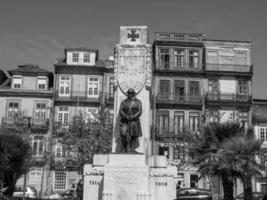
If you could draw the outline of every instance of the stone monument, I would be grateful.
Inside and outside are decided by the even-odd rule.
[[[175,178],[177,175],[177,171],[176,167],[167,165],[167,160],[165,156],[155,156],[151,155],[151,148],[150,131],[151,121],[150,98],[151,74],[151,46],[148,42],[147,26],[125,26],[120,28],[120,44],[116,45],[115,52],[115,90],[114,113],[114,126],[112,154],[104,155],[94,155],[93,164],[84,166],[84,191],[83,200],[160,200],[164,199],[168,200],[172,200],[176,198],[176,189]],[[127,149],[125,145],[125,137],[127,134],[132,137],[127,141],[137,140],[137,144]]]

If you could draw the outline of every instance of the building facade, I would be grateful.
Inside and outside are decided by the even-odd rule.
[[[55,77],[54,86],[55,90],[54,97],[54,123],[59,125],[54,126],[53,135],[52,150],[53,154],[51,164],[51,179],[52,185],[50,193],[60,193],[68,189],[74,189],[78,182],[81,178],[81,174],[78,174],[77,170],[73,161],[68,159],[68,156],[64,149],[62,142],[62,137],[75,115],[82,114],[85,120],[90,120],[97,114],[100,107],[103,104],[113,109],[113,65],[112,61],[103,61],[98,59],[98,50],[83,48],[70,48],[65,50],[65,58],[59,59],[55,65]]]
[[[265,149],[267,148],[267,99],[253,99],[253,119],[254,131],[256,138],[260,140],[262,143],[262,148]],[[256,182],[255,191],[259,192],[263,192],[266,193],[267,191],[267,179],[266,172],[263,177],[260,179],[256,179],[255,182]],[[267,155],[265,152],[263,155],[259,155],[259,160],[263,165],[267,167]]]
[[[151,130],[153,154],[166,155],[170,164],[178,166],[177,185],[181,187],[217,188],[209,179],[199,179],[198,169],[189,164],[194,157],[190,149],[190,139],[191,135],[197,134],[202,125],[211,120],[218,119],[222,122],[231,121],[241,121],[245,127],[249,127],[254,119],[256,136],[264,142],[263,148],[267,139],[267,121],[264,113],[267,103],[259,100],[254,100],[254,108],[258,108],[257,118],[253,117],[252,106],[252,86],[253,68],[251,60],[251,45],[249,41],[212,40],[206,39],[204,34],[190,33],[176,33],[156,32],[152,53],[153,63],[151,97],[152,126]],[[86,120],[92,119],[99,110],[101,105],[106,105],[112,112],[114,97],[114,75],[112,59],[105,61],[99,60],[99,50],[83,48],[69,48],[65,50],[64,58],[58,60],[54,66],[54,82],[53,74],[34,65],[24,65],[9,71],[10,78],[0,71],[0,115],[3,125],[12,129],[15,123],[14,116],[21,116],[29,121],[29,140],[32,145],[34,156],[38,162],[31,169],[27,176],[27,184],[36,187],[41,196],[47,197],[52,194],[61,193],[68,189],[74,189],[81,176],[74,167],[75,163],[69,160],[62,143],[62,137],[75,115],[82,114]],[[257,191],[267,189],[265,182],[259,180],[255,187]],[[236,194],[240,193],[241,189],[236,187]],[[45,159],[47,154],[51,158],[49,161]],[[23,180],[19,180],[18,185],[22,184]]]
[[[188,164],[194,155],[190,154],[190,146],[188,139],[190,134],[198,133],[200,127],[210,120],[218,119],[222,122],[231,121],[239,121],[243,123],[245,127],[251,126],[252,114],[252,79],[253,73],[251,61],[250,42],[246,41],[212,40],[206,39],[203,34],[185,33],[155,33],[156,37],[153,46],[153,59],[154,63],[153,74],[153,87],[152,92],[153,106],[152,110],[153,116],[154,131],[156,143],[156,153],[162,155],[166,155],[171,163],[178,166],[179,173],[177,180],[179,187],[192,187],[211,188],[211,181],[203,179],[198,180],[199,175],[196,168]],[[242,189],[236,188],[236,194]],[[218,186],[213,185],[214,189]]]
[[[14,69],[8,71],[10,77],[3,82],[0,87],[0,115],[2,128],[10,133],[21,134],[21,127],[25,130],[23,137],[27,137],[32,149],[33,162],[29,171],[26,177],[26,184],[35,187],[37,190],[40,197],[47,191],[47,187],[49,174],[49,166],[47,160],[49,157],[49,151],[48,144],[52,134],[51,130],[53,101],[53,90],[52,86],[53,82],[53,73],[41,68],[36,65],[28,64],[30,65],[21,65]],[[24,176],[16,182],[18,187],[23,187],[24,181]],[[19,126],[22,124],[23,127]]]

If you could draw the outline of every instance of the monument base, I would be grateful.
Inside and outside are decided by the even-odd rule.
[[[84,165],[84,194],[83,199],[88,200],[160,200],[164,199],[168,200],[172,200],[176,198],[176,186],[174,178],[177,174],[177,168],[172,166],[167,166],[167,160],[165,156],[151,156],[147,157],[142,154],[109,154],[105,155],[95,155],[94,158],[93,165]]]

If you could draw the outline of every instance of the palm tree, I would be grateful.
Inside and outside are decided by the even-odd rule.
[[[199,172],[202,177],[209,176],[213,176],[217,177],[221,179],[224,193],[224,200],[233,200],[233,190],[234,182],[235,178],[240,176],[239,172],[232,170],[232,165],[225,161],[228,158],[223,157],[221,153],[222,151],[222,144],[229,139],[234,138],[232,137],[240,136],[244,134],[244,129],[239,123],[231,122],[224,123],[216,122],[210,122],[204,127],[202,132],[203,136],[201,144],[195,149],[196,153],[196,159],[194,162],[195,165],[199,167]]]
[[[231,167],[232,171],[235,171],[240,177],[243,183],[244,193],[244,200],[252,200],[252,177],[261,177],[264,170],[264,166],[257,162],[255,157],[257,153],[262,154],[264,150],[261,149],[261,142],[251,137],[247,137],[245,134],[244,136],[240,136],[232,138],[224,143],[222,146],[223,151],[219,153],[222,155],[220,156],[225,158],[228,165],[232,165]]]

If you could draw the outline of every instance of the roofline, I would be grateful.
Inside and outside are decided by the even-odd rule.
[[[230,42],[245,43],[251,43],[251,41],[249,40],[233,40],[219,39],[209,39],[205,38],[205,39],[202,40],[205,41],[211,41],[226,42]]]
[[[205,34],[201,33],[192,33],[178,32],[154,32],[155,34],[159,33],[160,34],[168,33],[169,34],[187,34],[196,35],[200,35],[204,37],[207,36]]]
[[[97,49],[92,49],[84,47],[75,47],[73,48],[66,48],[63,50],[68,51],[73,51],[78,50],[83,51],[98,52],[100,51]]]
[[[253,102],[257,102],[261,103],[259,102],[263,103],[267,103],[267,99],[257,99],[259,98],[255,99],[257,98],[253,98]]]

